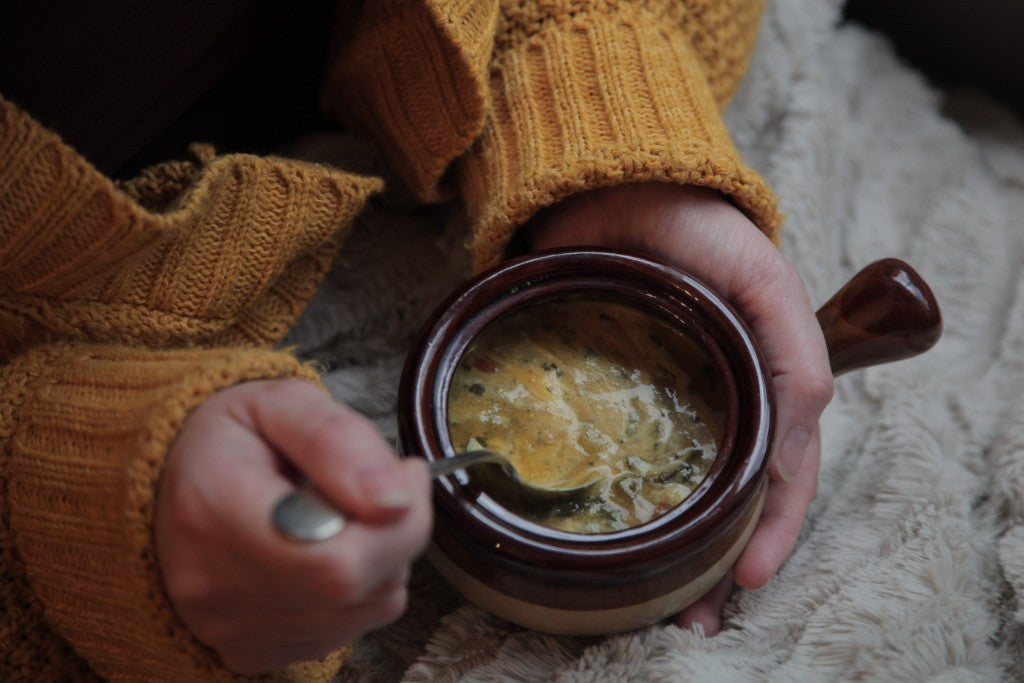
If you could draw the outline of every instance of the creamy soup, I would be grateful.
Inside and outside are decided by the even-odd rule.
[[[724,398],[714,365],[696,343],[658,317],[626,303],[579,299],[548,302],[516,310],[491,324],[474,340],[461,359],[450,386],[448,406],[449,433],[454,447],[461,450],[483,447],[505,454],[528,482],[561,488],[603,478],[582,497],[553,504],[494,496],[519,515],[549,527],[580,533],[605,533],[639,525],[660,516],[686,498],[706,475],[718,452],[724,423]]]

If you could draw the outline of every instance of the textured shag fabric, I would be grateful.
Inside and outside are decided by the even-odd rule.
[[[259,376],[315,376],[284,348],[273,350],[318,288],[355,216],[382,185],[380,178],[281,157],[217,156],[211,146],[197,144],[188,160],[160,164],[133,180],[115,184],[18,106],[0,95],[0,397],[0,670],[5,680],[116,678],[132,680],[231,678],[212,651],[190,636],[162,593],[150,527],[164,456],[186,413],[219,388]],[[774,240],[780,219],[774,197],[760,175],[741,161],[719,114],[740,81],[754,44],[764,0],[557,0],[526,4],[509,0],[384,0],[362,3],[354,25],[340,18],[338,51],[327,70],[324,106],[347,127],[372,140],[421,202],[458,195],[472,234],[449,245],[451,254],[463,253],[468,242],[476,267],[497,261],[522,220],[576,190],[630,181],[663,180],[709,186],[729,197]],[[359,334],[350,352],[320,360],[333,369],[373,347],[380,363],[351,377],[384,385],[396,362],[372,334]],[[364,281],[379,284],[353,311],[400,291],[416,302],[423,297],[410,274],[385,264]],[[319,664],[284,670],[283,677],[332,676],[336,657]],[[391,250],[408,255],[412,240],[399,238]],[[433,288],[451,285],[442,277],[433,277]]]
[[[944,99],[897,59],[880,37],[839,22],[839,4],[781,0],[771,5],[748,75],[727,112],[727,123],[741,153],[776,188],[786,220],[781,247],[807,280],[813,299],[821,304],[857,270],[879,257],[904,257],[931,283],[945,315],[945,333],[937,347],[920,357],[843,376],[822,423],[824,446],[820,490],[797,548],[776,578],[760,591],[740,591],[728,602],[725,629],[713,638],[665,624],[607,638],[555,637],[514,627],[462,601],[425,562],[416,568],[409,611],[398,623],[364,638],[340,677],[346,681],[645,681],[658,680],[761,681],[872,680],[899,681],[985,681],[1024,680],[1024,273],[1024,130],[1015,118],[975,93],[956,93]],[[405,218],[376,214],[373,233],[357,225],[348,250],[290,339],[330,369],[324,380],[336,395],[372,415],[387,433],[394,435],[393,408],[403,354],[418,325],[460,272],[446,244],[461,237],[446,229],[413,230]]]

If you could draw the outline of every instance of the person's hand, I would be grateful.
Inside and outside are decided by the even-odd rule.
[[[298,380],[269,380],[240,384],[212,395],[191,413],[170,450],[159,492],[155,525],[157,552],[165,587],[181,619],[198,639],[214,649],[228,667],[244,675],[273,670],[293,662],[321,658],[365,632],[394,620],[405,610],[410,562],[424,550],[432,522],[429,477],[421,459],[400,460],[369,420],[335,401],[314,385]],[[297,469],[348,516],[347,526],[335,538],[306,544],[283,537],[272,525],[270,511],[277,499],[296,486],[292,479]]]
[[[700,623],[707,635],[720,630],[722,608],[735,584],[751,589],[763,586],[777,572],[795,545],[810,503],[816,494],[820,456],[819,417],[833,396],[833,382],[823,337],[801,277],[756,226],[719,193],[703,188],[657,183],[641,183],[596,190],[573,197],[545,211],[523,228],[523,236],[531,249],[567,246],[601,246],[639,251],[673,264],[706,282],[735,305],[754,332],[773,376],[777,401],[776,434],[771,456],[770,482],[763,514],[750,540],[727,578],[674,619],[684,628]]]

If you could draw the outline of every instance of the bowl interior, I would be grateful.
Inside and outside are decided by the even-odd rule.
[[[735,312],[713,292],[684,273],[636,256],[602,250],[555,250],[513,260],[472,280],[450,298],[429,321],[406,367],[401,386],[400,429],[403,450],[432,460],[449,456],[454,450],[448,424],[448,403],[453,377],[467,349],[487,326],[520,309],[550,301],[595,300],[625,302],[680,330],[700,346],[720,380],[725,414],[718,455],[704,478],[679,505],[645,523],[606,533],[575,533],[551,528],[527,519],[481,488],[473,477],[461,471],[441,478],[434,484],[439,517],[455,519],[464,532],[484,543],[503,543],[503,555],[518,548],[525,554],[564,552],[576,556],[657,545],[686,545],[717,525],[757,482],[763,473],[771,429],[771,390],[764,364],[748,330]]]
[[[466,486],[479,486],[478,501],[485,506],[499,505],[527,520],[574,533],[609,533],[642,525],[702,495],[723,467],[716,454],[724,447],[728,421],[735,419],[736,383],[720,371],[729,365],[713,339],[694,339],[682,322],[663,308],[590,283],[588,288],[541,295],[532,290],[511,308],[481,314],[453,340],[435,385],[437,429],[444,453],[484,446],[508,455],[524,480],[565,489],[596,481],[581,498],[539,499],[525,495],[506,477],[488,468],[459,472],[456,479]]]

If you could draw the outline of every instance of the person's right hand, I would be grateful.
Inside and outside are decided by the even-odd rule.
[[[573,196],[545,212],[525,229],[524,236],[533,249],[585,245],[637,250],[682,268],[706,282],[732,302],[752,328],[768,363],[777,397],[776,434],[771,455],[768,492],[760,521],[731,571],[716,587],[677,616],[675,622],[684,627],[700,625],[708,636],[721,629],[723,607],[735,583],[750,590],[761,587],[771,579],[794,549],[810,504],[816,493],[821,452],[818,420],[833,395],[833,381],[823,336],[808,294],[798,271],[755,225],[721,194],[705,188],[651,182],[613,186]]]
[[[421,458],[399,460],[371,422],[310,383],[297,380],[268,380],[240,384],[212,395],[191,413],[169,453],[158,496],[155,526],[157,552],[165,588],[181,619],[196,637],[218,653],[226,666],[242,674],[276,670],[290,663],[323,657],[365,632],[393,621],[405,610],[410,563],[424,550],[432,523],[429,477]],[[294,487],[293,472],[298,469],[326,497],[346,513],[348,521],[340,535],[325,541],[304,544],[284,537],[272,525],[270,511],[275,501]]]

